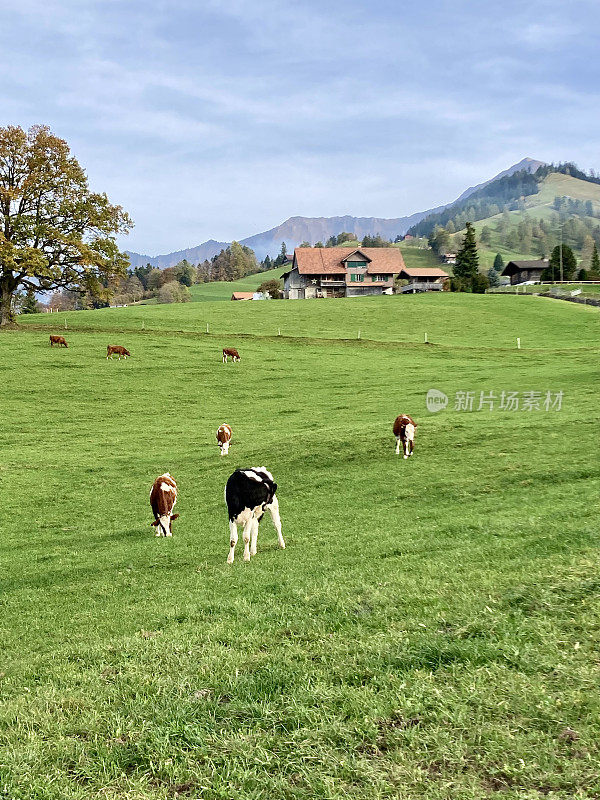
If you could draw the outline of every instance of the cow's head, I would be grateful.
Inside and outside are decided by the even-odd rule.
[[[174,514],[170,515],[163,515],[150,524],[152,526],[157,528],[157,536],[172,536],[172,522],[179,517],[179,514]]]

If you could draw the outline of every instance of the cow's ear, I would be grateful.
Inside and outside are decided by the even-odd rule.
[[[171,517],[171,521],[175,520],[175,519],[179,518],[180,515],[177,513],[178,514],[173,514]]]
[[[160,521],[156,520],[150,524],[154,527],[158,526],[159,522]]]
[[[278,488],[276,483],[273,483],[273,494],[275,494],[277,490],[277,488]]]

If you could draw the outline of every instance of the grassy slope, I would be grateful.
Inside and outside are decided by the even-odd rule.
[[[232,293],[236,291],[243,291],[247,292],[256,290],[264,281],[280,277],[288,268],[283,267],[266,271],[258,274],[247,276],[240,280],[229,282],[220,281],[211,283],[194,285],[190,289],[193,301],[198,302],[221,300],[230,300]]]
[[[362,339],[420,344],[426,331],[430,341],[442,345],[473,347],[512,347],[516,336],[520,336],[524,346],[532,348],[591,345],[598,341],[600,330],[600,316],[592,309],[578,309],[581,315],[578,326],[570,326],[573,315],[572,305],[551,303],[553,309],[549,314],[549,300],[534,297],[526,306],[512,297],[475,295],[466,300],[458,294],[431,294],[348,299],[337,302],[319,301],[277,301],[230,304],[236,308],[224,316],[222,305],[213,303],[102,309],[98,311],[35,315],[21,318],[23,325],[34,325],[50,332],[64,332],[64,324],[84,330],[127,332],[155,331],[195,333],[205,333],[207,324],[216,349],[247,335],[276,336],[279,330],[285,337],[356,338],[360,329]],[[106,344],[116,336],[110,335],[103,338]]]
[[[436,798],[597,797],[600,790],[598,539],[597,534],[598,312],[530,297],[422,296],[331,302],[232,304],[225,319],[222,304],[186,307],[185,330],[201,330],[206,316],[225,329],[268,333],[285,308],[294,332],[344,335],[367,319],[379,342],[246,338],[240,364],[220,364],[220,336],[180,335],[174,307],[141,309],[155,332],[140,332],[138,308],[69,314],[69,351],[47,346],[48,317],[34,319],[44,326],[0,334],[1,399],[4,416],[0,478],[5,499],[2,539],[2,688],[0,785],[11,800],[164,799],[175,795],[206,798]],[[222,495],[225,478],[237,465],[269,465],[277,478],[287,549],[279,552],[268,521],[261,526],[258,557],[227,568],[228,530]],[[444,412],[428,416],[423,397],[432,385],[443,390],[564,390],[563,413]],[[153,538],[146,492],[154,477],[168,468],[180,482],[179,520],[172,540]],[[414,414],[419,424],[415,457],[407,463],[394,457],[390,423],[400,410]],[[213,432],[224,419],[234,426],[234,442],[228,459],[219,458]],[[447,348],[396,344],[419,339],[418,329],[446,330]],[[102,355],[108,338],[127,343],[134,355],[128,362],[107,362]],[[502,350],[517,328],[547,350]]]
[[[542,183],[539,193],[526,198],[526,213],[533,220],[541,219],[554,220],[556,215],[551,206],[556,196],[566,196],[584,201],[591,200],[600,205],[600,185],[594,184],[561,174],[550,174]],[[491,244],[488,248],[479,244],[480,262],[482,270],[486,271],[492,266],[496,254],[500,252],[506,263],[511,260],[523,260],[539,258],[538,253],[523,253],[506,248],[501,243],[501,237],[497,230],[501,215],[497,215],[492,217],[477,221],[474,225],[478,239],[484,225],[490,227],[492,231]],[[511,215],[515,228],[522,219],[523,211],[512,211]]]

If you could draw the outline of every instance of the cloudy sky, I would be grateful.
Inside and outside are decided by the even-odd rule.
[[[195,245],[209,238],[230,240],[268,229],[292,215],[327,216],[343,214],[396,217],[443,203],[526,156],[544,160],[575,160],[583,168],[600,168],[599,56],[600,2],[596,0],[502,0],[422,0],[418,3],[389,0],[143,0],[2,0],[0,7],[0,124],[47,124],[68,142],[89,175],[91,185],[128,209],[136,227],[124,243],[127,248],[152,255]]]

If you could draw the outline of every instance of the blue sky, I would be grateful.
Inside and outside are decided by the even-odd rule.
[[[118,0],[3,0],[0,9],[0,124],[47,124],[68,142],[89,175],[91,185],[128,209],[136,225],[123,246],[152,255],[192,246],[210,238],[230,241],[267,229],[294,215],[401,216],[452,200],[464,190],[527,156],[544,160],[575,160],[583,168],[600,168],[598,95],[600,8],[599,0],[542,0],[491,2],[487,0],[424,0],[417,2],[312,0],[122,1]]]

